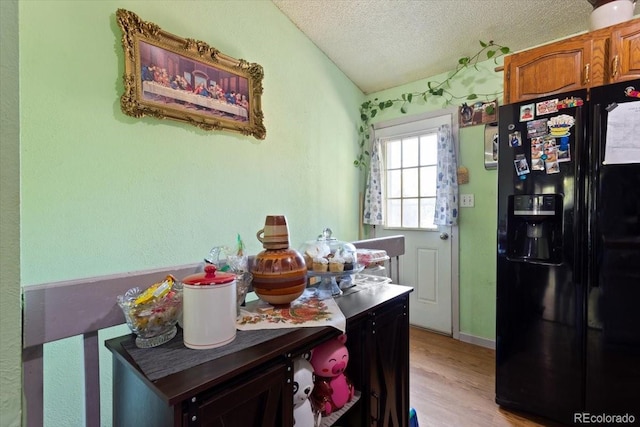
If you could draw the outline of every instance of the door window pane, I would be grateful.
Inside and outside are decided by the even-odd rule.
[[[420,199],[420,228],[436,228],[434,223],[435,205],[435,197],[433,198],[424,198]]]
[[[427,131],[419,132],[400,137],[393,137],[383,140],[385,168],[386,227],[393,228],[430,229],[438,228],[433,225],[436,189],[437,159],[437,129],[432,129]]]
[[[402,170],[398,170],[388,171],[386,176],[387,190],[387,197],[392,198],[398,198],[402,196],[402,180],[401,178],[402,174]]]
[[[402,206],[403,206],[402,215],[402,226],[408,228],[418,228],[419,224],[418,198],[413,198],[411,199],[403,199]]]
[[[385,159],[386,161],[387,169],[397,169],[401,168],[402,164],[402,140],[390,140],[386,142],[386,155]]]
[[[413,138],[402,139],[402,167],[405,168],[414,167],[418,165],[419,159],[419,141],[418,137],[411,137]]]
[[[424,135],[420,137],[420,165],[437,165],[437,134],[433,133],[429,133],[431,134]]]
[[[386,210],[385,215],[387,227],[402,227],[402,220],[401,199],[388,199],[386,205]]]
[[[418,197],[419,192],[418,191],[419,184],[418,173],[418,168],[411,168],[409,169],[402,169],[402,197]]]
[[[435,197],[436,193],[436,173],[437,167],[435,166],[420,167],[420,197]]]

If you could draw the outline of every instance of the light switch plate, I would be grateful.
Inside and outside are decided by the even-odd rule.
[[[474,207],[474,194],[461,194],[460,197],[460,207],[468,207],[470,208]]]

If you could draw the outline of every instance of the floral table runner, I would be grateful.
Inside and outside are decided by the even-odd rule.
[[[274,306],[260,300],[249,302],[241,310],[236,322],[237,329],[243,331],[266,329],[272,329],[306,327],[332,326],[345,333],[346,327],[346,318],[332,297],[324,300],[319,299],[314,288],[307,288],[302,295],[288,305]]]

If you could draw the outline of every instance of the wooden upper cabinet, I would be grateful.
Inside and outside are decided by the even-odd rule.
[[[578,39],[554,43],[511,55],[505,58],[504,76],[505,84],[505,103],[512,103],[583,88],[589,84],[592,41]]]
[[[635,19],[630,21],[576,36],[525,51],[506,56],[504,63],[504,100],[505,104],[518,102],[573,90],[589,88],[631,79],[640,78],[640,19]]]
[[[640,18],[632,21],[627,25],[621,28],[616,27],[612,33],[611,43],[610,68],[610,82],[615,82],[633,79],[640,78]]]

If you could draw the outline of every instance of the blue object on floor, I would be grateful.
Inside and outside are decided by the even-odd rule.
[[[409,427],[419,427],[418,421],[417,414],[414,408],[410,408],[409,415]]]

